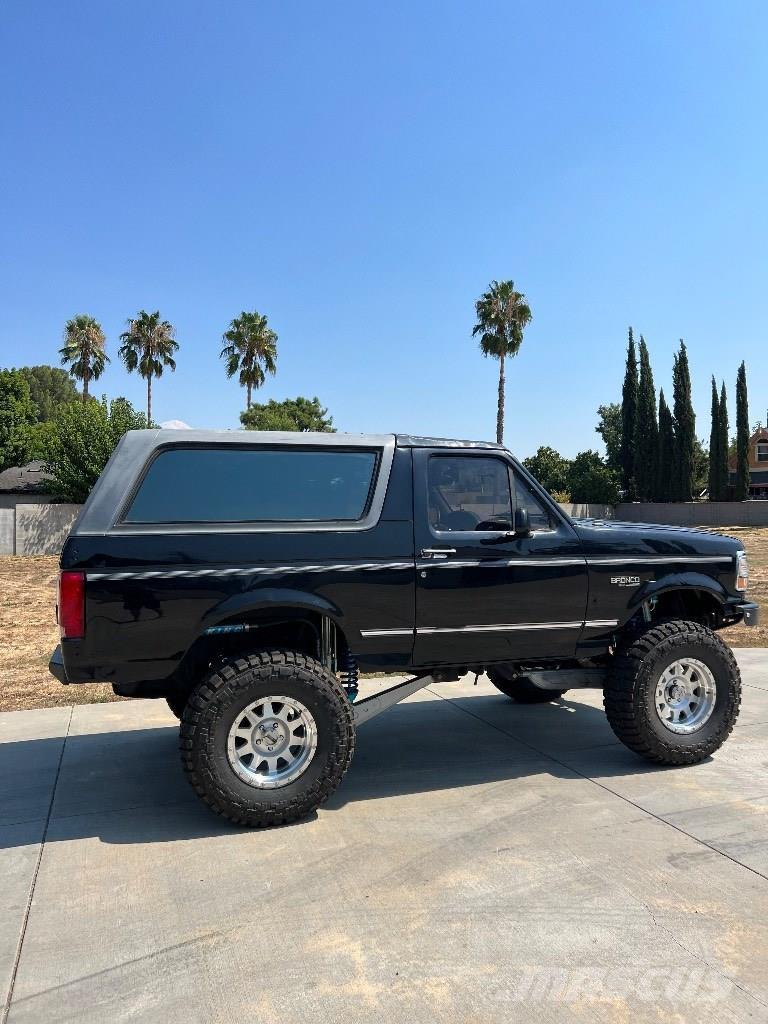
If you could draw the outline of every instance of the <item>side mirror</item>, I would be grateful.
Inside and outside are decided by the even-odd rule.
[[[514,535],[518,537],[526,537],[530,535],[531,531],[528,509],[520,507],[516,509],[514,519]]]

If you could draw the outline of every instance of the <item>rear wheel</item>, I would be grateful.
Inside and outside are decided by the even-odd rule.
[[[695,622],[671,621],[649,628],[618,652],[604,695],[606,714],[615,734],[628,747],[645,758],[662,764],[681,765],[698,763],[719,749],[732,730],[739,712],[741,693],[740,673],[732,652],[711,630]]]
[[[538,686],[524,675],[516,675],[509,669],[500,666],[488,670],[489,678],[496,688],[517,702],[524,704],[546,703],[560,698],[567,691],[545,689]]]
[[[195,791],[214,812],[240,825],[261,827],[290,822],[313,811],[335,791],[349,765],[354,747],[354,727],[350,703],[336,679],[318,662],[300,653],[266,650],[225,665],[202,682],[192,694],[184,710],[179,737],[183,766]]]

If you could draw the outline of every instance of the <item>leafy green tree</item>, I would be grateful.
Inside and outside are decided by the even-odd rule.
[[[263,386],[267,373],[273,376],[276,372],[277,348],[278,334],[268,326],[267,317],[256,312],[242,311],[240,316],[232,320],[229,329],[223,334],[223,339],[226,343],[219,356],[226,361],[226,368],[228,379],[239,373],[239,384],[246,387],[247,397],[246,410],[250,410],[252,403],[252,389]]]
[[[634,473],[638,499],[645,501],[653,500],[657,486],[658,472],[657,466],[658,456],[658,427],[654,381],[647,346],[641,335],[639,345],[639,376],[637,414],[635,429],[635,452]]]
[[[690,501],[693,496],[694,463],[696,439],[695,426],[695,416],[692,402],[690,372],[686,347],[684,341],[680,338],[680,348],[674,359],[673,376],[674,442],[675,447],[674,462],[671,481],[670,497],[682,501]]]
[[[750,479],[749,462],[749,425],[747,384],[745,364],[743,360],[737,373],[736,402],[736,421],[737,435],[735,500],[740,501],[746,500],[749,494]]]
[[[619,500],[619,494],[616,474],[610,470],[597,452],[590,450],[577,454],[570,466],[568,476],[568,489],[572,502],[608,504],[616,504]]]
[[[709,464],[708,483],[709,499],[715,501],[721,499],[719,470],[720,462],[720,440],[721,436],[720,425],[720,406],[714,374],[711,380],[711,425],[709,449]]]
[[[730,495],[729,464],[729,423],[727,407],[727,395],[724,380],[722,383],[719,404],[719,428],[718,451],[718,477],[720,500],[728,500]]]
[[[620,458],[621,464],[621,485],[630,501],[636,496],[634,475],[635,465],[635,444],[638,392],[638,372],[636,350],[631,325],[628,331],[628,341],[625,374],[622,390],[622,424]]]
[[[523,465],[549,493],[557,492],[562,493],[568,490],[568,482],[570,462],[554,449],[546,446],[540,446],[535,454],[523,460]]]
[[[516,355],[522,345],[524,328],[531,322],[532,314],[525,295],[515,290],[513,280],[501,281],[493,280],[487,290],[475,303],[476,323],[472,331],[473,336],[480,335],[480,346],[483,354],[499,360],[499,378],[497,408],[497,443],[503,443],[505,400],[505,359]]]
[[[28,382],[18,370],[0,370],[0,471],[12,467],[26,464],[31,459],[31,425],[35,422],[36,408],[31,398]]]
[[[116,398],[110,404],[104,396],[101,401],[92,401],[84,404],[76,403],[63,407],[54,423],[54,430],[48,441],[45,459],[46,469],[52,476],[51,484],[54,493],[62,500],[78,503],[85,501],[121,437],[128,430],[146,428],[147,421],[144,415],[135,411],[126,398]]]
[[[151,313],[141,310],[136,318],[127,320],[128,329],[120,335],[122,343],[118,353],[129,372],[137,370],[147,383],[147,423],[152,424],[152,382],[153,378],[162,376],[165,366],[175,372],[176,363],[173,357],[179,346],[175,339],[175,330],[171,323],[161,319],[159,311]]]
[[[39,422],[33,422],[29,427],[28,460],[45,460],[51,439],[55,433],[55,420],[46,420]],[[59,411],[66,407],[62,406]]]
[[[659,395],[659,438],[658,461],[658,480],[656,498],[660,501],[673,501],[677,496],[676,475],[677,463],[676,459],[674,422],[672,414],[665,399],[662,388]]]
[[[694,450],[694,482],[693,491],[694,497],[700,496],[708,486],[709,458],[709,452],[702,439],[696,439]]]
[[[36,418],[39,423],[53,420],[61,407],[73,401],[77,401],[80,396],[70,375],[62,368],[45,365],[19,367],[18,371],[27,381],[30,391],[30,395],[37,409]]]
[[[96,380],[102,375],[109,360],[105,351],[105,337],[100,324],[92,317],[86,314],[78,314],[65,323],[64,338],[64,345],[59,351],[62,364],[69,365],[69,371],[72,376],[82,381],[82,401],[86,402],[89,395],[89,385],[91,380]]]
[[[611,403],[606,405],[599,405],[598,410],[599,422],[595,429],[601,436],[606,448],[606,457],[608,468],[621,475],[622,470],[622,438],[623,422],[622,407],[617,403]]]
[[[240,414],[241,423],[245,429],[268,431],[327,432],[335,432],[332,419],[327,415],[328,410],[322,407],[317,397],[310,399],[301,396],[280,402],[271,400],[264,404],[256,403]]]

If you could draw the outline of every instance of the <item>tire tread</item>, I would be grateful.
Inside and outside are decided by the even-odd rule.
[[[708,628],[694,621],[672,620],[653,625],[627,641],[616,654],[614,665],[604,692],[604,706],[609,723],[618,739],[632,750],[650,761],[671,765],[686,765],[700,762],[720,747],[730,735],[738,715],[741,699],[741,683],[738,665],[730,648]],[[716,731],[700,741],[681,746],[675,744],[671,732],[669,741],[662,739],[648,725],[639,699],[637,681],[648,659],[659,645],[677,637],[684,643],[700,645],[716,651],[726,662],[729,672],[729,711]]]
[[[328,800],[340,783],[350,764],[355,744],[355,730],[351,706],[337,679],[315,659],[298,652],[279,650],[265,650],[238,658],[219,667],[202,681],[192,693],[185,707],[180,726],[179,745],[183,769],[196,794],[213,812],[235,824],[250,827],[266,827],[289,823],[305,816]],[[280,790],[264,791],[254,789],[254,795],[263,799],[248,802],[221,785],[207,763],[204,752],[210,740],[206,719],[212,703],[224,705],[237,699],[237,693],[261,679],[274,679],[277,685],[281,676],[288,680],[299,678],[314,689],[316,695],[327,704],[335,723],[335,745],[326,762],[322,773],[310,788],[285,801],[273,796]],[[263,793],[272,794],[264,800]]]

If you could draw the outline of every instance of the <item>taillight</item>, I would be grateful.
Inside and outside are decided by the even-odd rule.
[[[59,574],[58,619],[61,637],[65,639],[78,639],[84,637],[85,627],[85,573],[76,571],[63,571]]]

